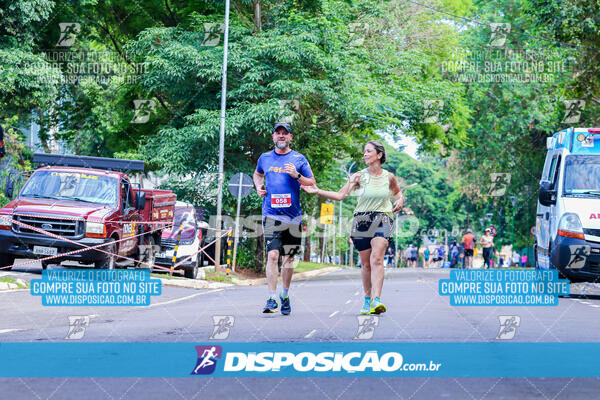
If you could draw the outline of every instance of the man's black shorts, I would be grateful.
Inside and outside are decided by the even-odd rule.
[[[474,252],[474,250],[472,249],[465,249],[464,252],[464,256],[466,257],[473,256]]]
[[[279,250],[279,255],[293,256],[300,253],[302,232],[302,228],[301,224],[293,223],[286,223],[270,218],[265,217],[263,220],[263,230],[267,252],[274,250]]]
[[[359,212],[354,215],[351,237],[354,247],[360,252],[371,248],[371,240],[375,237],[382,237],[390,242],[392,241],[393,225],[393,220],[388,214],[380,212]]]

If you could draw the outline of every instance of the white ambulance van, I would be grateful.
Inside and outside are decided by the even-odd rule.
[[[555,134],[547,139],[547,154],[541,179],[536,217],[536,227],[535,264],[538,269],[557,269],[563,275],[572,281],[600,281],[600,128],[568,128]]]
[[[177,245],[176,262],[186,260],[178,269],[183,269],[185,278],[197,279],[198,267],[203,267],[204,257],[204,253],[200,251],[203,239],[203,231],[209,225],[205,222],[199,221],[194,206],[185,202],[178,201],[175,203],[174,216],[174,223],[172,229],[166,229],[162,232],[161,247],[161,251],[157,256],[155,261],[157,265],[171,267],[176,245]],[[176,240],[179,234],[179,241]]]

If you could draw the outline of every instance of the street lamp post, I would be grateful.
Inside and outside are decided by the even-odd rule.
[[[221,105],[220,123],[219,144],[218,184],[216,220],[216,229],[221,229],[221,223],[222,203],[224,179],[224,171],[223,167],[224,161],[224,149],[225,127],[226,96],[227,74],[228,46],[229,18],[230,0],[225,0],[225,20],[224,43],[223,55],[222,76]],[[215,244],[215,268],[220,268],[221,239],[217,230],[217,236],[218,238]]]

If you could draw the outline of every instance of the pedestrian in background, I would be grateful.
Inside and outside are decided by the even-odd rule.
[[[462,237],[462,242],[464,246],[465,264],[465,268],[472,268],[472,265],[474,253],[475,236],[473,234],[471,229],[467,229],[466,234]]]
[[[450,246],[449,252],[450,254],[450,268],[456,268],[456,267],[458,263],[459,249],[456,240],[453,240]]]
[[[487,228],[484,230],[484,234],[478,242],[483,248],[484,268],[491,268],[491,262],[494,248],[493,237],[491,234],[491,229]]]
[[[384,263],[386,269],[387,267],[393,266],[394,260],[394,253],[392,249],[391,244],[387,249],[386,251]]]
[[[459,244],[459,265],[461,265],[461,268],[464,269],[465,267],[465,259],[464,246],[461,242],[461,244]]]
[[[416,266],[417,254],[417,250],[414,246],[413,244],[410,244],[408,248],[406,250],[407,264],[409,268],[415,268]]]
[[[520,254],[516,251],[514,251],[512,255],[511,265],[517,267],[519,266],[521,257],[520,258]]]
[[[437,257],[438,263],[439,261],[438,267],[442,268],[444,266],[444,262],[445,250],[444,245],[440,245],[437,249]]]

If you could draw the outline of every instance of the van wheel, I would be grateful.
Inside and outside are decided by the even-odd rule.
[[[196,278],[198,275],[198,260],[196,260],[196,262],[192,264],[192,266],[183,270],[183,276],[184,276],[189,279],[196,279]]]
[[[0,252],[0,268],[5,271],[10,271],[14,263],[15,257],[8,254],[1,254]]]
[[[192,264],[192,267],[188,268],[187,267],[184,271],[184,274],[185,278],[192,279],[196,279],[198,274],[198,261],[197,261]]]
[[[96,269],[115,269],[116,259],[116,254],[118,250],[114,239],[112,238],[107,242],[110,243],[102,248],[111,255],[105,253],[101,253],[102,258],[94,263]]]

